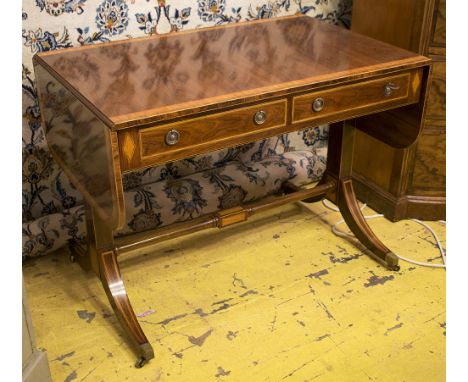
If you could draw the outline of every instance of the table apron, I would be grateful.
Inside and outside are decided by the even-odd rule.
[[[343,85],[333,86],[300,93],[294,93],[283,97],[222,111],[218,111],[199,116],[186,118],[171,122],[142,127],[138,126],[118,131],[121,168],[123,173],[211,152],[228,147],[232,147],[320,125],[346,120],[373,113],[392,109],[419,102],[423,72],[422,67]],[[314,108],[314,102],[322,105],[320,109]]]

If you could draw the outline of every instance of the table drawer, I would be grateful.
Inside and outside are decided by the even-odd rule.
[[[317,90],[307,94],[293,97],[293,112],[292,119],[294,123],[318,120],[324,117],[330,118],[335,115],[339,117],[342,115],[344,119],[359,115],[364,112],[368,113],[374,110],[381,110],[389,107],[402,105],[411,102],[416,102],[419,98],[422,70],[414,70],[386,77],[338,87],[330,89]]]
[[[212,151],[230,144],[231,139],[235,144],[245,138],[245,140],[267,130],[276,129],[286,125],[287,100],[276,101],[224,112],[202,117],[194,118],[174,123],[139,129],[140,157],[143,164],[161,162],[168,159],[172,160],[197,154],[203,152],[208,148]]]

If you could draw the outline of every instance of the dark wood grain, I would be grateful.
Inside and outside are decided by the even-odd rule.
[[[445,126],[446,112],[446,63],[444,57],[434,56],[430,56],[433,60],[433,70],[432,79],[428,101],[426,115],[425,117],[428,124],[434,126],[434,124],[443,127]]]
[[[430,46],[435,47],[445,47],[446,43],[446,0],[436,0],[436,4],[434,8],[434,14],[433,25],[430,42]]]
[[[445,155],[446,145],[446,134],[435,129],[431,131],[428,131],[422,136],[418,140],[411,186],[417,190],[419,190],[421,194],[433,196],[441,195],[441,190],[445,190],[446,167],[445,163],[446,161]]]

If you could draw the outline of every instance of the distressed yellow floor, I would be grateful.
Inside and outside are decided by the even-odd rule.
[[[148,313],[140,322],[155,350],[156,358],[140,370],[134,368],[135,356],[128,347],[97,277],[82,272],[77,264],[71,264],[65,252],[28,262],[24,266],[24,276],[38,347],[47,349],[53,381],[395,381],[445,381],[445,270],[416,267],[402,261],[400,273],[387,271],[362,253],[352,243],[332,235],[329,225],[341,217],[316,203],[308,210],[294,204],[254,217],[248,222],[219,231],[212,230],[161,244],[147,252],[122,258],[121,263],[127,290],[137,314]],[[439,262],[438,252],[424,228],[412,222],[390,223],[382,218],[369,223],[382,240],[397,253],[424,261]],[[430,224],[443,239],[446,228],[435,222]]]

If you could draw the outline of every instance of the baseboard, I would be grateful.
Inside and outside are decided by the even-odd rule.
[[[396,197],[387,191],[376,185],[357,173],[353,173],[353,185],[358,199],[366,203],[372,208],[380,213],[384,214],[386,218],[392,221],[396,221],[409,218],[414,218],[424,220],[445,220],[446,212],[446,197],[421,196],[415,195],[408,195],[401,197]]]
[[[23,382],[52,382],[46,353],[47,352],[35,350],[33,354],[29,359],[26,365],[24,366],[22,375],[23,379],[22,378]]]
[[[406,218],[414,218],[424,220],[446,220],[446,197],[436,197],[418,196],[410,195],[405,198],[407,198],[406,214]]]

